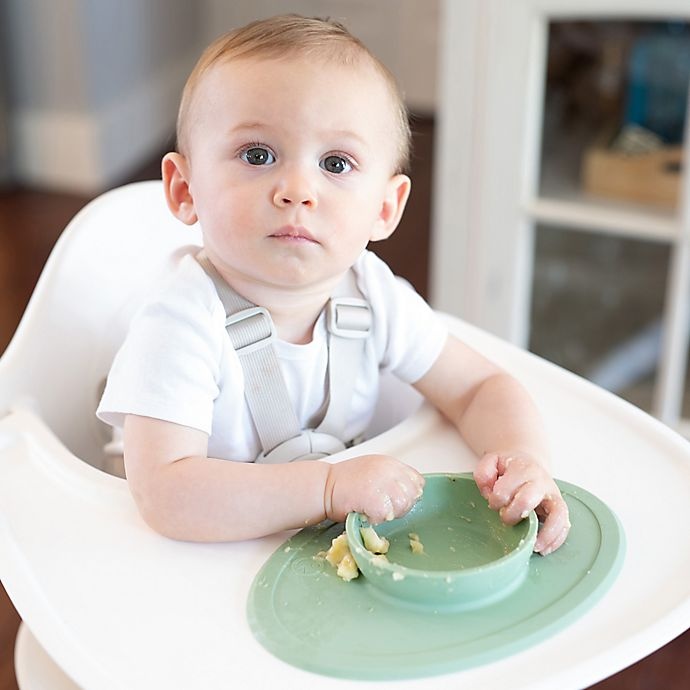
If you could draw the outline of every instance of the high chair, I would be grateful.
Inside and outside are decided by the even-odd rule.
[[[310,674],[274,658],[252,637],[244,610],[250,585],[261,566],[289,535],[284,534],[242,543],[198,544],[175,542],[153,533],[140,518],[124,480],[107,472],[110,432],[94,415],[105,376],[134,311],[170,267],[174,256],[200,245],[200,231],[179,224],[166,210],[160,181],[133,184],[105,194],[84,208],[69,225],[50,257],[17,332],[0,361],[0,577],[23,622],[16,642],[15,663],[20,688],[119,690],[260,687],[344,687],[343,680]],[[627,551],[621,572],[603,599],[555,635],[506,658],[447,675],[395,682],[395,688],[582,688],[646,656],[688,628],[690,615],[690,533],[687,529],[687,507],[690,503],[690,445],[678,435],[637,409],[581,379],[452,317],[445,316],[451,331],[501,364],[525,384],[541,409],[552,446],[554,476],[592,491],[616,513],[626,534]],[[461,471],[471,469],[475,460],[452,428],[417,396],[390,379],[368,441],[331,459],[335,461],[364,451],[392,453],[423,471]],[[360,682],[357,687],[388,687],[387,683]]]

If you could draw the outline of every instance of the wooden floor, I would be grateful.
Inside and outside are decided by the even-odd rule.
[[[57,238],[68,221],[89,199],[83,196],[45,192],[40,190],[12,189],[0,192],[0,353],[5,349],[19,321],[41,270]],[[427,293],[429,248],[428,237],[430,202],[433,122],[421,120],[415,124],[415,157],[413,163],[414,191],[403,222],[392,239],[377,245],[377,251],[399,274],[405,276],[423,295]],[[690,687],[690,631],[686,633],[653,655],[594,687],[598,690],[686,690]],[[19,619],[4,589],[0,586],[0,690],[18,690],[13,665],[13,646]],[[154,160],[132,175],[129,181],[158,177],[158,160]],[[679,576],[690,577],[687,573]]]

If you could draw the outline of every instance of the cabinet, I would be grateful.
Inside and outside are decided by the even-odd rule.
[[[596,240],[607,251],[622,255],[601,265],[604,275],[581,273],[580,282],[599,297],[596,305],[577,304],[567,315],[572,327],[566,336],[574,349],[594,307],[598,309],[610,296],[605,288],[623,281],[625,271],[646,300],[657,293],[659,321],[640,324],[607,354],[629,368],[636,366],[635,346],[646,346],[657,358],[653,394],[648,406],[662,421],[682,429],[681,413],[685,383],[690,315],[690,175],[679,172],[690,159],[682,143],[675,159],[665,166],[677,176],[677,201],[671,206],[600,198],[583,189],[583,168],[587,147],[594,147],[600,123],[583,122],[572,137],[553,131],[553,101],[548,78],[556,33],[565,26],[585,25],[600,30],[603,49],[613,54],[620,43],[617,30],[672,20],[682,28],[690,25],[690,4],[685,0],[464,0],[460,2],[447,1],[442,6],[439,94],[432,243],[431,299],[435,307],[458,315],[513,342],[536,349],[533,336],[538,324],[541,332],[557,331],[557,321],[535,324],[535,306],[544,295],[535,270],[535,253],[546,251],[560,233],[572,246]],[[629,298],[601,313],[637,315],[642,308],[636,298]],[[600,181],[611,174],[599,168]],[[690,141],[686,117],[684,142]],[[585,107],[575,118],[592,113]],[[628,254],[637,256],[637,262],[625,260]]]

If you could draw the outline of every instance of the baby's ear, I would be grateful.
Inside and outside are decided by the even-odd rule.
[[[401,218],[410,193],[411,185],[411,181],[409,177],[403,174],[396,174],[387,182],[384,198],[378,218],[374,226],[370,240],[375,241],[386,239],[394,232]]]
[[[165,195],[168,207],[176,218],[186,224],[191,225],[197,221],[197,217],[192,196],[189,187],[189,166],[186,158],[180,154],[172,152],[165,155],[162,160],[162,176]]]

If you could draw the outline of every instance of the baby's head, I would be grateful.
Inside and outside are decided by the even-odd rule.
[[[163,182],[169,209],[185,224],[200,223],[206,254],[226,280],[249,299],[252,289],[267,286],[323,292],[352,266],[368,243],[388,238],[396,228],[410,192],[410,179],[403,173],[409,154],[409,130],[406,111],[393,77],[365,47],[336,22],[287,16],[256,22],[218,39],[205,51],[184,88],[178,122],[178,149],[163,158]]]
[[[407,110],[396,80],[386,66],[340,23],[334,21],[290,15],[285,15],[257,21],[219,37],[204,51],[186,82],[180,104],[177,122],[177,150],[187,156],[189,149],[190,129],[193,125],[195,100],[199,85],[209,71],[217,64],[237,59],[285,59],[304,58],[327,64],[331,63],[344,66],[372,68],[381,79],[382,85],[390,93],[396,149],[393,172],[405,172],[408,167],[411,147],[411,137]]]

